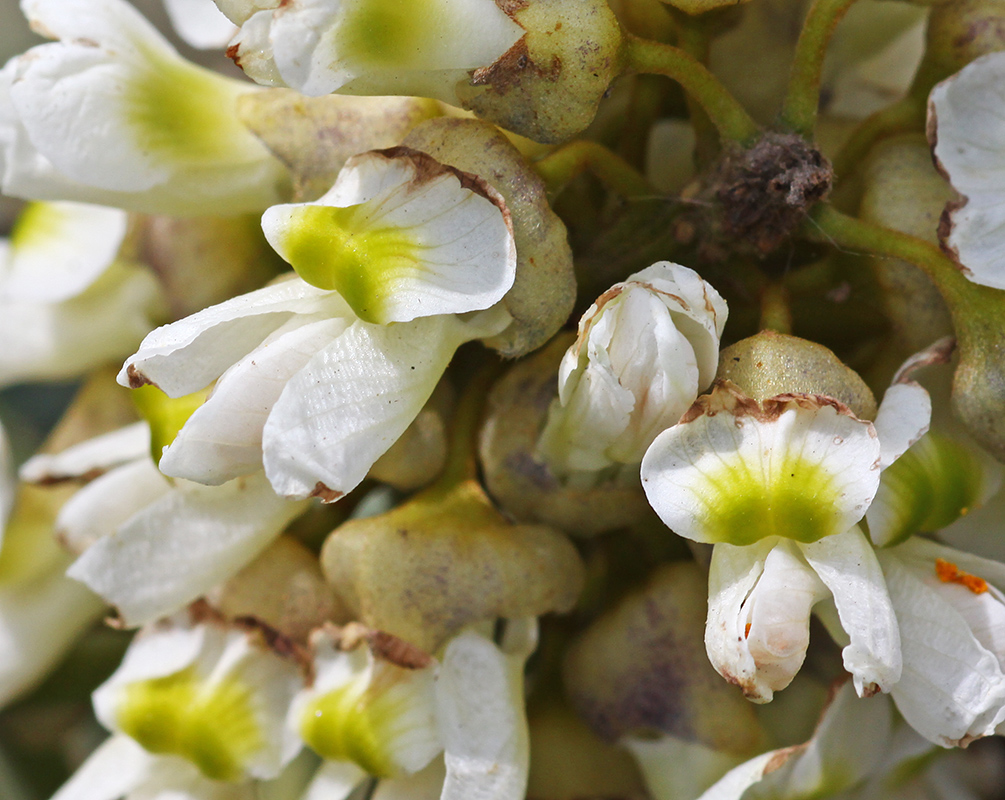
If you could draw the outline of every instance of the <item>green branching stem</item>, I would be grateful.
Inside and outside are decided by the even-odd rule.
[[[694,16],[673,8],[672,15],[676,24],[677,46],[702,64],[707,64],[711,39],[709,32],[709,21],[705,14]],[[695,154],[697,165],[701,168],[710,163],[718,153],[718,135],[715,127],[707,114],[693,95],[686,94],[689,115],[696,142]]]
[[[855,0],[815,0],[808,13],[798,39],[791,69],[789,82],[780,117],[784,126],[807,139],[812,140],[814,133],[819,103],[822,67],[827,48],[836,26]]]
[[[664,75],[678,82],[689,96],[693,98],[708,115],[723,140],[749,145],[757,139],[761,131],[760,127],[736,99],[710,71],[696,59],[680,48],[626,34],[624,52],[627,69],[632,72]]]
[[[474,373],[464,388],[451,421],[449,447],[445,466],[437,480],[426,490],[426,494],[435,491],[448,492],[460,483],[477,478],[476,445],[488,391],[501,370],[502,362],[494,360]]]
[[[536,162],[535,168],[546,184],[549,196],[553,197],[560,193],[570,181],[583,172],[588,171],[595,175],[607,189],[627,199],[658,196],[658,192],[645,178],[625,160],[599,143],[588,140],[577,140],[563,146]]]
[[[924,127],[926,111],[925,101],[909,95],[866,118],[851,134],[833,160],[832,165],[838,181],[853,173],[866,157],[876,142],[889,136],[920,130]]]
[[[990,290],[969,281],[939,247],[921,239],[846,215],[829,205],[821,204],[814,208],[803,225],[803,234],[810,239],[831,244],[839,248],[877,257],[894,258],[908,262],[922,269],[937,287],[950,310],[961,348],[966,348],[975,329],[973,323],[975,316],[988,307]],[[992,302],[1000,302],[1000,298],[990,298]]]

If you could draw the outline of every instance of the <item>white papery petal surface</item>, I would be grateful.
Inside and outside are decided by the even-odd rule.
[[[947,174],[954,188],[966,198],[965,204],[951,212],[951,229],[945,242],[972,281],[997,288],[1005,288],[1005,132],[1005,55],[993,53],[974,60],[962,70],[933,88],[929,102],[929,131],[936,160]]]
[[[330,191],[312,203],[275,206],[263,214],[262,225],[269,243],[310,283],[340,292],[359,317],[371,323],[403,322],[420,317],[485,309],[502,299],[513,283],[516,270],[516,249],[508,213],[500,196],[491,187],[471,176],[462,176],[422,153],[404,149],[362,154],[349,159]]]
[[[842,654],[845,669],[852,674],[856,691],[861,696],[874,694],[878,690],[888,692],[901,676],[902,659],[897,618],[886,585],[883,573],[872,546],[860,529],[856,526],[846,533],[824,538],[814,543],[798,545],[807,561],[833,596],[842,627],[850,639]]]
[[[914,540],[879,553],[899,622],[903,657],[902,679],[890,690],[901,714],[916,731],[931,741],[946,747],[964,744],[973,738],[992,734],[1005,717],[1005,676],[997,656],[983,645],[969,628],[965,617],[946,598],[946,593],[953,592],[959,602],[979,603],[981,595],[973,595],[966,587],[950,584],[940,584],[936,575],[934,560],[927,562],[927,571],[910,563]],[[910,558],[906,561],[898,557],[898,551],[906,552]]]
[[[270,35],[276,65],[287,84],[307,95],[327,95],[357,78],[363,78],[360,94],[414,94],[452,99],[452,83],[463,76],[455,73],[491,65],[525,33],[491,0],[429,0],[415,5],[381,0],[293,0],[276,12]],[[425,88],[432,91],[407,91]]]
[[[92,438],[67,448],[56,454],[38,454],[23,464],[19,471],[21,480],[31,483],[50,483],[73,479],[90,479],[127,462],[148,457],[150,445],[150,431],[146,422],[138,422]]]
[[[894,384],[888,388],[879,407],[874,424],[881,446],[881,468],[886,469],[928,431],[931,417],[931,399],[926,389],[914,382]]]
[[[155,758],[126,735],[113,735],[99,746],[56,793],[51,800],[117,800],[127,795],[144,781]]]
[[[452,316],[427,318],[384,326],[357,322],[311,359],[287,384],[266,423],[263,436],[265,470],[276,491],[283,496],[301,498],[316,495],[331,501],[350,491],[363,479],[374,462],[401,435],[425,404],[458,346],[469,339],[491,334],[471,328]],[[497,333],[508,321],[500,318]]]
[[[0,302],[0,340],[6,344],[0,351],[0,386],[30,380],[49,380],[76,377],[109,361],[117,360],[130,351],[161,315],[162,297],[158,282],[148,270],[116,261],[82,293],[61,303]]]
[[[187,486],[176,488],[129,519],[112,534],[99,540],[76,561],[67,574],[85,583],[118,608],[127,625],[141,624],[172,612],[195,599],[251,561],[296,516],[305,510],[305,505],[278,498],[260,473],[217,487]]]
[[[362,769],[351,762],[344,762],[324,761],[303,796],[302,800],[345,800],[359,784],[368,777]]]
[[[474,633],[461,633],[447,645],[436,687],[437,708],[447,774],[440,800],[521,800],[525,795],[529,766],[529,736],[525,713],[523,689],[523,669],[526,653],[504,654],[490,641]]]
[[[210,398],[193,413],[161,458],[158,466],[164,474],[213,485],[262,469],[262,432],[269,414],[289,379],[319,351],[344,331],[352,320],[343,318],[316,319],[297,315],[267,338],[262,344],[225,372],[216,385]]]
[[[767,541],[743,548],[720,544],[714,548],[709,581],[709,614],[706,629],[706,648],[713,666],[728,680],[738,684],[748,698],[756,702],[770,702],[774,692],[786,688],[802,665],[809,641],[809,620],[812,607],[827,595],[827,589],[801,555],[796,544],[785,540]]]
[[[173,487],[147,455],[143,458],[116,468],[93,480],[73,495],[60,509],[55,522],[55,534],[61,543],[73,553],[81,553],[100,539],[113,533],[136,513],[171,493]]]
[[[33,25],[61,42],[38,46],[16,60],[10,91],[18,126],[23,128],[32,147],[68,180],[96,188],[95,202],[108,202],[108,191],[132,196],[122,206],[150,213],[235,213],[263,208],[280,198],[278,191],[285,174],[281,166],[237,118],[235,102],[249,87],[184,61],[132,6],[120,0],[35,0],[22,4]],[[36,179],[45,171],[34,169]]]
[[[31,203],[22,212],[15,224],[7,257],[0,266],[0,302],[20,301],[54,303],[62,301],[79,294],[98,278],[117,256],[126,234],[127,215],[124,211],[85,204],[65,203]]]
[[[862,517],[878,489],[880,445],[872,424],[859,420],[827,398],[782,395],[759,404],[724,387],[716,387],[711,395],[700,399],[679,424],[659,434],[642,461],[642,480],[649,502],[667,526],[682,536],[701,542],[747,544],[773,534],[806,542],[845,532]]]
[[[237,28],[220,10],[212,0],[164,0],[164,7],[173,26],[178,34],[187,44],[200,49],[211,49],[224,48],[236,34]]]
[[[337,295],[315,288],[296,277],[237,297],[156,329],[143,340],[137,353],[127,360],[118,376],[119,383],[128,386],[132,377],[133,383],[151,382],[171,397],[180,397],[204,388],[296,314],[307,315],[325,313],[335,316],[345,316],[349,309]]]

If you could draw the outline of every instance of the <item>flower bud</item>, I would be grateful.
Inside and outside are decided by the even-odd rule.
[[[573,607],[584,582],[584,568],[577,552],[565,535],[542,525],[512,525],[493,507],[477,483],[467,480],[445,493],[435,486],[386,514],[346,522],[332,533],[321,552],[322,567],[333,588],[355,617],[369,626],[389,632],[429,652],[466,625],[500,617],[536,616],[551,611],[565,612]]]
[[[604,0],[550,0],[546,2],[511,3],[513,19],[526,30],[526,34],[492,65],[474,72],[469,83],[458,84],[457,93],[462,105],[485,119],[536,141],[551,143],[564,141],[585,129],[593,119],[600,101],[620,70],[621,33],[615,16]]]
[[[615,464],[637,464],[657,434],[676,423],[714,376],[719,340],[726,321],[727,306],[717,292],[690,269],[667,262],[658,262],[606,291],[580,319],[578,338],[566,353],[559,370],[559,400],[553,402],[539,443],[540,451],[554,473],[561,476],[578,471],[597,471]]]
[[[810,341],[770,331],[764,331],[732,345],[721,352],[716,379],[731,381],[745,396],[760,401],[782,394],[822,395],[836,399],[850,409],[861,419],[875,419],[877,408],[872,392],[858,374],[845,365],[826,347]]]
[[[479,452],[488,491],[508,515],[522,522],[537,522],[555,526],[574,536],[586,537],[638,523],[652,515],[634,472],[622,471],[599,482],[592,481],[585,486],[560,480],[536,454],[538,440],[555,393],[555,383],[560,361],[571,337],[562,334],[547,347],[516,364],[492,389],[489,395],[487,418],[480,437]]]

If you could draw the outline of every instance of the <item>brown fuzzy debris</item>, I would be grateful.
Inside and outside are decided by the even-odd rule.
[[[722,162],[712,182],[714,197],[721,209],[722,232],[727,238],[739,240],[751,246],[758,254],[767,255],[789,238],[811,207],[829,194],[833,179],[833,168],[820,152],[796,135],[768,132],[752,148],[729,155]]]

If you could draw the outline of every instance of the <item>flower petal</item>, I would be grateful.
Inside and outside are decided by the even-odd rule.
[[[235,102],[248,86],[184,61],[134,8],[121,0],[32,0],[23,5],[33,25],[62,41],[36,47],[18,59],[10,94],[18,118],[32,144],[59,172],[73,181],[107,191],[134,194],[133,209],[154,213],[232,213],[261,209],[277,199],[284,172],[280,164],[237,119]]]
[[[665,524],[681,536],[700,542],[725,542],[743,546],[775,535],[808,542],[846,531],[861,518],[878,489],[880,445],[871,423],[860,421],[833,398],[803,395],[782,395],[758,403],[735,392],[729,385],[719,385],[710,395],[702,396],[678,424],[659,434],[642,461],[642,478],[647,497]]]
[[[1005,676],[996,656],[982,645],[970,630],[964,616],[942,597],[943,588],[966,590],[962,587],[927,586],[922,577],[897,556],[897,551],[914,543],[910,541],[902,546],[879,552],[890,594],[896,609],[900,629],[903,666],[902,677],[890,692],[901,714],[916,731],[929,740],[944,747],[958,746],[976,738],[992,734],[1005,716]],[[929,564],[933,577],[935,564]]]
[[[180,397],[202,389],[296,314],[329,313],[333,316],[345,316],[348,310],[337,295],[317,289],[299,279],[290,279],[237,297],[155,330],[144,339],[138,352],[127,360],[117,378],[121,385],[137,387],[151,382],[171,397]]]
[[[70,497],[60,510],[55,521],[55,535],[69,551],[79,554],[104,537],[110,535],[137,512],[166,496],[172,491],[171,485],[146,455],[140,460],[122,465],[93,480]]]
[[[144,781],[155,757],[151,755],[128,736],[114,734],[99,746],[56,793],[51,800],[117,800],[128,795]]]
[[[278,498],[260,473],[217,487],[188,486],[176,489],[133,516],[114,533],[96,542],[72,566],[67,574],[83,582],[118,608],[127,625],[136,625],[170,613],[193,600],[252,560],[305,506]]]
[[[709,615],[706,628],[706,646],[712,666],[728,680],[739,685],[748,698],[756,702],[770,702],[774,692],[786,688],[802,665],[809,642],[809,621],[811,608],[826,595],[826,589],[814,572],[801,557],[794,543],[784,540],[768,540],[742,549],[721,543],[714,548],[709,579]],[[740,591],[749,587],[743,596]]]
[[[367,774],[359,767],[352,762],[342,761],[325,761],[318,770],[301,800],[346,800],[355,788],[367,778]]]
[[[164,6],[172,25],[182,40],[191,46],[200,49],[223,49],[237,33],[237,28],[220,10],[212,0],[165,0]]]
[[[452,317],[434,317],[383,326],[357,322],[315,356],[287,383],[264,428],[263,442],[265,470],[278,494],[299,498],[318,495],[331,502],[357,486],[377,458],[402,434],[424,405],[460,343],[468,339],[471,333]]]
[[[11,235],[11,245],[6,265],[0,265],[0,300],[54,303],[62,301],[79,294],[96,280],[117,256],[126,234],[127,215],[124,211],[85,204],[61,203],[30,203],[18,217]]]
[[[310,321],[314,318],[298,315],[274,332],[258,347],[225,372],[218,381],[209,400],[194,412],[165,451],[158,465],[165,474],[206,484],[217,485],[262,468],[262,432],[269,414],[289,379],[319,351],[345,330],[352,320],[336,317]]]
[[[57,304],[20,302],[0,303],[0,340],[6,344],[0,351],[0,386],[28,380],[48,380],[75,377],[129,352],[162,313],[160,288],[150,271],[135,265],[115,262],[81,294]]]
[[[146,459],[149,454],[150,431],[146,422],[137,422],[72,446],[56,454],[38,454],[23,464],[19,471],[20,480],[31,483],[50,484],[74,479],[89,480],[102,474],[113,468],[137,459]]]
[[[1005,289],[1005,235],[1005,199],[1000,188],[1005,184],[1005,137],[1001,134],[1005,120],[1005,55],[992,53],[976,59],[959,72],[934,88],[929,99],[929,136],[936,161],[957,191],[964,196],[964,202],[950,205],[950,224],[941,237],[968,277],[975,283]]]
[[[356,155],[346,163],[333,187],[316,202],[271,207],[261,218],[268,242],[312,285],[338,291],[362,320],[375,323],[401,322],[427,316],[485,309],[502,299],[513,283],[516,270],[516,250],[509,213],[501,196],[484,180],[440,163],[428,155],[405,147]]]
[[[842,627],[851,640],[843,651],[844,668],[853,675],[856,690],[860,696],[872,695],[878,690],[886,692],[900,679],[902,665],[900,639],[897,619],[880,565],[872,547],[860,529],[856,526],[846,533],[826,538],[810,544],[800,544],[803,555],[832,594]]]
[[[436,687],[439,722],[445,753],[446,776],[440,800],[520,800],[525,794],[529,768],[529,738],[523,698],[523,666],[525,654],[505,655],[490,641],[473,633],[461,633],[447,645]]]
[[[434,0],[417,7],[388,0],[367,0],[334,4],[321,0],[294,0],[276,12],[271,33],[275,62],[287,84],[305,94],[317,96],[328,94],[361,77],[353,91],[362,94],[399,94],[436,97],[456,102],[451,85],[470,70],[491,65],[523,35],[523,30],[494,3],[486,0]]]

